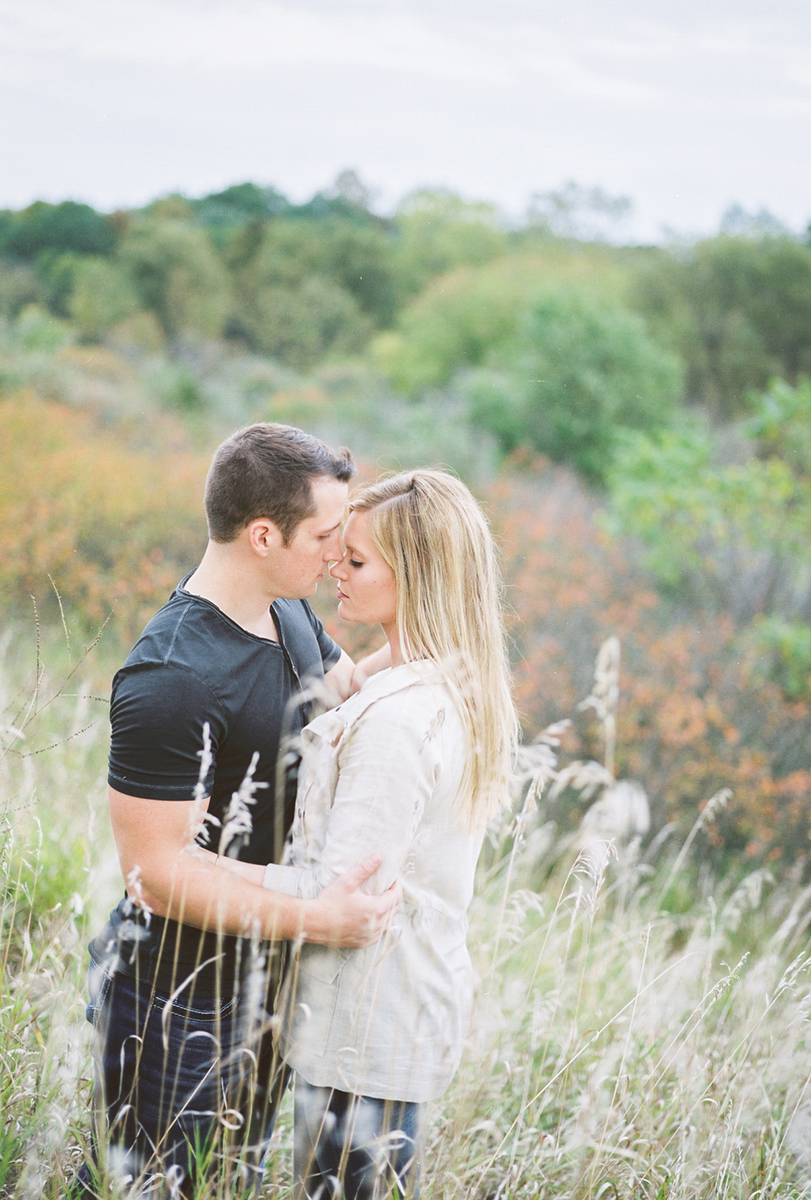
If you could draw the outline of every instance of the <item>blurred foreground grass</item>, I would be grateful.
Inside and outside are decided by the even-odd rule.
[[[461,1070],[448,1093],[433,1107],[422,1193],[431,1199],[648,1197],[652,1199],[798,1197],[811,1194],[811,1117],[807,924],[811,919],[811,891],[789,872],[777,883],[765,869],[719,880],[672,847],[664,832],[644,852],[639,840],[609,846],[558,830],[554,802],[533,787],[520,789],[515,808],[490,835],[482,861],[469,938],[479,983],[472,1028]],[[57,666],[44,671],[32,644],[8,633],[1,679],[3,739],[0,826],[0,1079],[0,1195],[7,1198],[60,1197],[83,1154],[89,1127],[90,1065],[84,1011],[85,944],[121,887],[104,805],[107,722],[96,679],[104,666],[91,656],[49,646],[39,653]],[[291,1169],[291,1112],[288,1098],[276,1132],[265,1195],[287,1195]],[[525,777],[552,780],[555,736],[524,748]],[[697,837],[713,818],[712,807],[696,823]],[[217,1187],[201,1190],[198,1197],[231,1194]]]

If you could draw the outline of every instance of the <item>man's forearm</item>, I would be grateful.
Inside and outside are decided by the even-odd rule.
[[[111,820],[122,870],[130,896],[143,908],[198,928],[233,935],[256,934],[264,940],[302,938],[327,944],[351,947],[366,946],[378,938],[396,906],[397,897],[374,897],[360,891],[360,886],[380,865],[379,855],[365,863],[312,899],[301,899],[261,887],[264,867],[220,858],[194,842],[202,824],[207,802],[169,802],[125,795],[109,789]]]
[[[198,928],[238,936],[254,933],[264,940],[290,940],[306,934],[306,904],[296,897],[262,888],[263,867],[242,863],[234,871],[231,860],[219,859],[210,852],[191,847],[181,852],[173,862],[153,863],[148,878],[140,877],[140,896],[136,886],[133,896],[154,912]]]
[[[172,885],[161,900],[162,887],[158,886],[156,894],[148,893],[142,886],[142,901],[159,914],[199,928],[237,935],[255,934],[264,940],[301,940],[356,949],[373,943],[388,925],[399,902],[399,889],[393,889],[381,896],[368,895],[359,888],[379,868],[380,856],[369,858],[312,898],[299,898],[261,886],[265,867],[217,857],[211,852],[195,847],[183,852],[175,867]]]

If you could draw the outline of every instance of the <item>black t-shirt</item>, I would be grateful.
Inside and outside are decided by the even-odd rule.
[[[341,654],[305,600],[276,600],[271,607],[280,641],[274,642],[245,631],[210,602],[183,590],[182,583],[148,625],[113,681],[111,701],[111,741],[108,782],[123,794],[165,801],[192,800],[199,781],[209,799],[208,847],[255,864],[279,860],[292,815],[295,800],[296,736],[311,715],[310,683],[317,684]],[[90,948],[96,959],[106,958],[115,947],[120,969],[154,979],[159,990],[174,990],[188,973],[213,957],[217,962],[197,972],[197,984],[201,991],[216,981],[224,990],[241,954],[240,940],[153,917],[146,927],[142,914],[125,897]],[[249,805],[251,832],[225,828],[227,807],[252,767],[253,803]],[[203,762],[206,733],[211,747],[208,765]]]

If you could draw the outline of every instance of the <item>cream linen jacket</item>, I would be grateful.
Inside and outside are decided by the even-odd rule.
[[[380,1098],[420,1102],[436,1097],[446,1088],[458,1065],[472,1000],[472,969],[466,945],[467,916],[482,836],[463,829],[455,802],[466,756],[464,733],[454,702],[432,663],[405,664],[376,675],[339,707],[317,717],[303,732],[303,758],[291,840],[283,864],[267,866],[265,886],[303,897],[312,897],[333,879],[373,853],[382,853],[384,863],[365,888],[379,894],[398,878],[403,882],[402,902],[391,929],[377,945],[361,950],[343,950],[305,943],[290,965],[281,996],[281,1048],[285,1060],[311,1084]]]

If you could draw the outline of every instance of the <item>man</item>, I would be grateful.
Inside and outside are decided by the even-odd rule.
[[[80,1183],[91,1195],[93,1177],[107,1170],[120,1182],[138,1180],[142,1196],[187,1195],[198,1172],[243,1170],[256,1181],[286,1074],[274,1058],[270,1033],[273,991],[279,978],[283,940],[297,938],[337,946],[361,947],[377,939],[397,906],[396,893],[372,898],[358,889],[380,863],[369,859],[308,902],[248,884],[226,867],[228,856],[259,863],[279,860],[295,797],[295,736],[310,716],[313,692],[323,683],[338,700],[353,690],[356,667],[327,634],[305,600],[340,554],[340,528],[354,467],[347,451],[335,454],[316,439],[292,427],[262,423],[237,432],[217,449],[207,478],[205,500],[210,539],[202,561],[147,626],[112,685],[109,784],[110,814],[127,893],[91,947],[91,1001],[87,1012],[94,1025],[95,1105],[107,1133],[94,1141],[95,1166],[82,1168]],[[388,665],[386,648],[361,664],[366,673]]]

